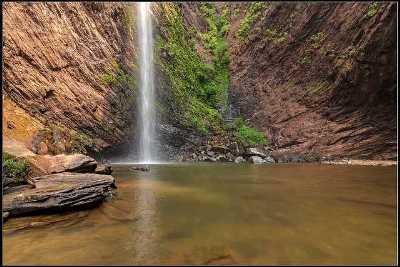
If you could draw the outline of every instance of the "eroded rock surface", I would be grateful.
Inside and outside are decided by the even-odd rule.
[[[83,207],[95,204],[103,200],[108,197],[112,196],[112,188],[115,187],[115,181],[113,177],[109,175],[104,175],[88,173],[71,173],[65,172],[63,173],[53,174],[31,178],[29,179],[35,188],[21,191],[17,191],[3,196],[3,212],[8,212],[10,216],[38,212],[46,210],[62,210]]]

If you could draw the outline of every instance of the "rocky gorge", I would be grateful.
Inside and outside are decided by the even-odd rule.
[[[397,161],[396,112],[397,81],[396,76],[396,7],[394,3],[283,3],[275,2],[199,3],[184,2],[180,3],[154,3],[152,12],[155,25],[155,53],[158,135],[160,153],[165,161],[254,163],[258,164],[314,162],[352,164],[363,163],[378,164],[382,160]],[[29,184],[15,189],[5,188],[4,211],[11,215],[57,207],[71,207],[95,203],[110,196],[114,184],[110,167],[99,166],[97,162],[124,159],[137,152],[138,51],[136,22],[137,16],[131,3],[54,3],[9,3],[3,4],[3,152],[26,161],[30,167]]]

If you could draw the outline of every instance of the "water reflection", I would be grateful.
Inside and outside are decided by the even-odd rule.
[[[135,230],[136,231],[135,236],[136,236],[134,244],[135,255],[134,264],[141,264],[158,263],[157,252],[157,246],[159,242],[159,234],[157,224],[157,201],[152,186],[148,186],[151,182],[151,173],[143,173],[138,173],[138,180],[135,189],[135,202],[133,203],[136,207],[135,218],[137,218]]]
[[[150,166],[150,172],[130,171],[131,166],[113,166],[117,185],[117,197],[89,211],[87,215],[75,219],[76,213],[66,221],[4,235],[4,262],[8,265],[122,265],[191,264],[294,265],[395,264],[396,255],[396,216],[397,206],[396,167],[375,167],[304,165],[277,165],[265,166],[243,165],[180,165]],[[4,225],[7,230],[19,226],[18,220],[12,218]],[[25,218],[24,222],[51,220],[43,215],[36,218]],[[65,218],[56,214],[54,220]]]

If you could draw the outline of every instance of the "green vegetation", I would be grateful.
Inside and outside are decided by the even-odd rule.
[[[318,32],[310,37],[310,44],[312,48],[317,49],[321,48],[322,44],[323,41],[325,40],[327,35],[326,34],[322,32]]]
[[[79,153],[86,154],[87,152],[87,148],[93,147],[94,143],[92,139],[88,136],[87,135],[82,133],[72,132],[71,134],[68,152],[73,153]]]
[[[306,42],[305,45],[305,49],[301,58],[297,61],[301,64],[307,64],[305,65],[311,64],[313,55],[315,51],[321,49],[323,41],[325,40],[327,36],[326,34],[322,32],[318,32],[310,37]],[[326,52],[322,50],[320,50],[324,53]]]
[[[26,179],[28,174],[29,174],[30,168],[29,164],[24,160],[17,159],[6,153],[3,153],[3,159],[2,163],[3,169],[3,185],[6,178],[7,179],[11,181],[6,183],[9,184],[18,185],[21,184],[26,183]]]
[[[158,60],[162,71],[167,76],[172,95],[171,103],[168,103],[169,107],[181,124],[187,127],[192,127],[202,133],[207,134],[210,130],[217,131],[222,129],[222,118],[217,108],[224,104],[228,87],[229,77],[228,67],[229,61],[229,57],[226,44],[224,40],[224,35],[228,28],[226,16],[217,16],[214,4],[208,4],[202,5],[202,9],[208,24],[208,28],[207,32],[200,35],[200,39],[204,42],[204,46],[211,51],[213,59],[211,64],[206,63],[197,53],[193,39],[188,35],[194,30],[186,29],[183,23],[183,19],[179,9],[174,5],[170,3],[163,3],[160,7],[164,9],[163,12],[165,16],[162,22],[167,30],[168,37],[160,38],[157,41],[157,50],[166,55]]]
[[[209,77],[208,82],[205,86],[207,94],[207,98],[205,100],[209,105],[215,108],[220,107],[225,107],[227,104],[229,81],[229,56],[228,47],[225,39],[225,35],[228,31],[229,27],[229,23],[227,17],[228,13],[225,9],[220,16],[216,14],[216,9],[214,4],[202,4],[201,9],[206,19],[208,26],[208,31],[204,33],[200,33],[200,36],[204,43],[204,46],[210,51],[213,56],[213,60]]]
[[[112,70],[100,76],[100,80],[101,80],[103,84],[110,86],[117,87],[127,88],[131,90],[135,91],[137,87],[136,81],[133,75],[126,71],[114,60],[111,64],[112,66]],[[132,68],[133,70],[133,67],[129,67]]]
[[[339,58],[342,59],[347,59],[352,58],[356,55],[358,51],[357,50],[354,46],[349,46],[349,48],[348,46],[340,56],[339,54]]]
[[[241,118],[237,118],[234,123],[235,125],[235,130],[234,134],[238,141],[245,145],[249,145],[252,146],[262,144],[262,145],[267,144],[267,140],[265,136],[260,132],[256,129],[251,127],[246,126],[245,121]]]
[[[379,9],[379,4],[376,2],[371,2],[373,3],[369,4],[368,8],[367,17],[371,17],[375,16],[375,15]]]
[[[308,93],[315,94],[319,94],[328,90],[331,88],[329,83],[325,81],[321,82],[317,82],[309,86],[306,90]]]
[[[87,154],[87,148],[90,148],[94,146],[94,142],[87,134],[77,132],[73,130],[67,128],[61,125],[52,125],[48,128],[44,128],[39,130],[35,135],[32,142],[33,146],[37,147],[43,141],[47,146],[49,153],[55,155],[62,153],[80,153]]]
[[[133,15],[134,9],[134,7],[129,4],[125,5],[127,6],[124,6],[122,17],[122,20],[125,26],[130,37],[132,37],[134,28],[136,24],[135,20],[135,16]]]
[[[259,12],[265,8],[269,7],[269,4],[264,2],[252,2],[249,7],[247,11],[245,16],[241,22],[239,28],[237,35],[239,39],[244,40],[246,39],[249,33],[252,26],[261,13]]]
[[[274,43],[278,44],[286,41],[288,36],[288,33],[286,32],[279,32],[278,30],[271,28],[269,28],[265,30],[265,35],[266,39]]]

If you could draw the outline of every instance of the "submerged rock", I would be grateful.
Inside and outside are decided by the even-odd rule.
[[[3,196],[3,212],[9,212],[10,216],[15,215],[19,215],[27,213],[34,213],[46,210],[63,210],[87,206],[95,204],[103,200],[108,197],[112,196],[112,188],[115,188],[115,181],[113,177],[109,175],[104,175],[88,173],[74,173],[67,172],[63,173],[53,174],[31,178],[29,180],[32,185],[36,188],[21,191],[17,191]]]
[[[150,169],[148,166],[134,166],[136,167],[131,167],[131,170],[146,171],[146,172],[151,170]]]

